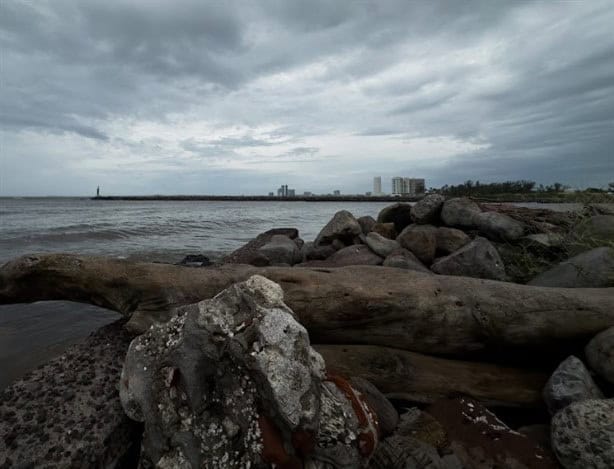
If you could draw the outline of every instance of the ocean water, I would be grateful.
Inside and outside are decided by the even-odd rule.
[[[305,241],[312,240],[337,210],[347,209],[357,216],[376,215],[387,202],[221,202],[199,201],[100,201],[74,198],[0,199],[0,264],[23,254],[47,252],[67,252],[161,262],[179,262],[186,254],[204,254],[214,259],[237,248],[260,233],[274,227],[296,227]],[[61,353],[66,346],[79,340],[96,329],[119,318],[117,313],[88,305],[55,301],[15,305],[0,305],[0,389],[48,359]]]

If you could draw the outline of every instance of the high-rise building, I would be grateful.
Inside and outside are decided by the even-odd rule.
[[[392,193],[395,195],[406,195],[413,196],[425,193],[425,180],[422,178],[409,178],[393,177],[392,180]]]
[[[381,176],[376,176],[378,177],[374,177],[373,184],[373,193],[374,195],[378,195],[382,193],[382,185]]]
[[[405,194],[405,190],[404,182],[403,178],[399,177],[393,177],[392,180],[392,194],[395,195],[401,195]]]
[[[341,194],[340,190],[334,190],[333,193],[334,196],[340,196]]]

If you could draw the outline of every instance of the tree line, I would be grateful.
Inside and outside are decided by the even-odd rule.
[[[437,192],[450,196],[490,195],[495,194],[513,194],[537,192],[547,192],[552,193],[564,191],[569,187],[559,182],[544,186],[543,184],[538,185],[533,181],[524,180],[487,183],[481,183],[478,181],[469,180],[465,182],[457,185],[445,185]]]

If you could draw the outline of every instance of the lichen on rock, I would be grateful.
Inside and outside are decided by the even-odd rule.
[[[346,381],[327,378],[323,358],[311,348],[307,331],[295,318],[293,313],[283,302],[283,291],[276,283],[256,275],[223,291],[212,299],[180,308],[168,323],[154,326],[131,343],[122,372],[120,396],[126,413],[132,418],[145,423],[141,463],[166,467],[266,467],[269,463],[289,468],[308,460],[313,467],[359,467],[367,462],[377,442],[377,418]]]

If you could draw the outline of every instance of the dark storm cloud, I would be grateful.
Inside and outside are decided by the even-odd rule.
[[[0,186],[1,193],[55,191],[44,187],[49,177],[32,178],[32,186],[11,176],[25,174],[33,161],[48,161],[58,172],[91,183],[96,174],[113,174],[114,168],[122,168],[116,179],[130,185],[129,168],[139,168],[141,189],[172,185],[160,182],[163,174],[175,183],[206,171],[217,176],[212,188],[224,187],[239,174],[248,181],[250,190],[266,192],[274,180],[298,170],[307,190],[332,181],[346,192],[364,192],[372,175],[424,175],[432,186],[472,179],[492,180],[523,178],[548,183],[557,180],[574,185],[601,185],[614,179],[614,37],[611,33],[614,11],[610,1],[574,2],[407,2],[400,0],[364,2],[295,1],[231,2],[176,1],[31,1],[3,0],[0,4],[0,126],[4,174]],[[78,187],[67,180],[57,180],[57,188]]]

